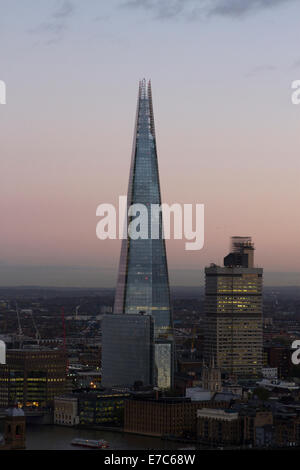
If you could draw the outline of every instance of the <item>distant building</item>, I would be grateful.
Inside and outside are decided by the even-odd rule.
[[[202,387],[197,386],[187,387],[185,393],[186,397],[190,397],[192,401],[206,401],[212,399],[216,393],[222,391],[222,387],[221,372],[220,368],[216,367],[214,362],[214,358],[212,357],[208,367],[203,360],[202,366],[201,383]]]
[[[112,306],[103,305],[105,306],[101,306],[100,311],[101,314],[108,314],[112,313],[113,309]]]
[[[197,387],[201,384],[200,380],[194,380],[194,377],[188,374],[180,372],[176,372],[174,378],[174,390],[176,390],[176,395],[180,396],[184,396],[186,395],[186,391],[188,388]]]
[[[187,389],[186,387],[186,392],[185,396],[193,401],[209,401],[213,397],[214,393],[207,389],[205,389],[201,387],[188,387]]]
[[[85,366],[96,369],[100,369],[101,365],[101,347],[96,347],[98,348],[90,348],[90,350],[79,353],[79,358],[78,356],[79,363]]]
[[[4,341],[0,339],[0,364],[5,364],[6,362],[6,345]]]
[[[106,390],[101,392],[80,392],[55,398],[54,403],[54,420],[55,424],[67,426],[74,426],[78,424],[84,426],[123,426],[124,402],[129,396],[129,392],[121,392],[110,390]]]
[[[102,387],[101,382],[102,373],[100,371],[94,370],[84,370],[82,371],[77,371],[72,374],[73,376],[73,389],[87,389],[85,388],[96,389]]]
[[[274,439],[276,447],[294,447],[300,445],[300,416],[277,416],[274,421],[275,426],[274,427]]]
[[[141,382],[145,385],[153,385],[155,372],[154,365],[154,321],[151,315],[138,314],[122,315],[113,314],[104,316],[102,322],[102,383],[104,387],[121,386],[131,386],[137,381]]]
[[[244,422],[243,427],[244,443],[247,444],[255,445],[256,442],[260,442],[262,432],[260,427],[267,426],[273,426],[273,415],[271,411],[259,410],[246,410],[240,415],[243,416],[243,421]],[[258,428],[258,437],[256,434]]]
[[[265,347],[265,351],[267,355],[267,359],[268,363],[271,368],[277,368],[278,372],[278,378],[282,379],[290,377],[291,372],[292,368],[292,363],[291,359],[293,350],[289,347],[281,346],[268,346],[270,347]]]
[[[215,365],[214,357],[212,355],[209,365],[203,364],[202,373],[202,387],[204,390],[208,390],[211,392],[217,392],[222,390],[222,388],[221,369]]]
[[[259,381],[258,380],[257,384],[260,388],[261,387],[271,390],[276,390],[274,389],[290,391],[296,391],[300,389],[300,386],[298,385],[294,382],[283,381],[276,379],[271,380],[269,379],[263,379]]]
[[[243,423],[239,416],[238,412],[226,409],[219,409],[203,408],[197,411],[197,440],[203,443],[211,445],[209,446],[226,445],[239,445],[242,443],[243,435]]]
[[[104,390],[106,391],[96,393],[92,392],[79,394],[77,395],[78,401],[79,421],[80,425],[90,425],[90,424],[98,426],[123,426],[124,414],[124,405],[125,401],[129,396],[128,392],[109,390]]]
[[[233,237],[231,253],[224,258],[224,267],[213,265],[205,269],[206,278],[205,293],[206,322],[204,344],[204,355],[207,362],[213,354],[216,365],[232,376],[245,377],[257,376],[261,373],[262,361],[262,281],[263,269],[254,267],[254,248],[250,237]]]
[[[200,380],[202,370],[203,362],[204,361],[196,360],[184,359],[180,358],[179,360],[178,358],[178,372],[187,374],[194,377],[199,377]]]
[[[255,432],[255,447],[263,448],[274,447],[275,443],[274,437],[275,433],[275,429],[273,425],[265,425],[263,426],[257,426]]]
[[[59,397],[54,397],[54,424],[68,426],[73,426],[79,424],[78,409],[78,402],[77,398],[70,396],[63,396]]]
[[[261,373],[262,371],[262,374],[263,378],[270,379],[277,379],[278,377],[278,371],[277,367],[263,367]]]
[[[53,402],[54,396],[64,393],[66,382],[66,369],[67,365],[65,353],[61,350],[35,349],[21,349],[19,350],[7,350],[7,360],[5,365],[0,365],[0,407],[4,407],[15,400],[23,406],[32,406],[43,407],[47,406]]]

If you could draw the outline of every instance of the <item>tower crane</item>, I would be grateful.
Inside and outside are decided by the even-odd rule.
[[[192,330],[192,334],[191,351],[191,359],[195,359],[194,358],[196,351],[195,345],[196,335],[196,324],[194,324]]]
[[[34,326],[36,333],[35,335],[38,346],[39,345],[41,338],[41,336],[36,324],[33,314],[33,312],[31,309],[31,314],[32,322]]]
[[[17,336],[19,340],[19,346],[21,350],[23,346],[24,333],[23,335],[23,333],[20,320],[20,314],[17,302],[15,304],[17,317],[18,325],[18,332]]]
[[[63,331],[63,349],[65,353],[66,357],[66,370],[68,374],[69,365],[67,352],[66,341],[66,335],[65,320],[64,311],[64,307],[62,307],[61,310],[62,321]]]

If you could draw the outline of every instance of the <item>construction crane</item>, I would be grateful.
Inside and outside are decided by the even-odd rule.
[[[80,305],[78,305],[75,310],[75,317],[76,321],[78,317],[78,312],[80,308]]]
[[[23,346],[24,339],[24,335],[21,324],[20,313],[17,303],[16,301],[16,309],[18,324],[18,335],[20,348],[24,347]],[[34,318],[32,309],[26,311],[30,313],[30,314],[35,331],[35,338],[37,342],[38,346],[39,345],[41,338],[41,336]]]
[[[65,353],[66,357],[66,370],[68,374],[68,368],[69,368],[67,352],[66,343],[66,335],[65,320],[64,311],[64,307],[62,307],[61,312],[62,319],[63,333],[63,349]]]
[[[191,352],[191,359],[195,359],[194,358],[196,351],[195,345],[196,335],[196,326],[194,323],[192,330],[192,335]]]
[[[39,345],[41,338],[41,336],[36,324],[33,314],[33,313],[32,309],[30,312],[33,324],[36,332],[35,335],[38,346]]]

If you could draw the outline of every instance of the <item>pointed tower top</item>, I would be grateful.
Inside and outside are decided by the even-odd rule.
[[[147,99],[151,97],[152,96],[151,81],[152,80],[148,80],[148,81],[144,78],[139,81],[139,97],[143,99]]]

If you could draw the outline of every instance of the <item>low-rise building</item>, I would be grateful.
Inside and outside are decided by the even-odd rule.
[[[196,436],[197,420],[197,410],[205,407],[216,408],[225,408],[229,407],[229,403],[220,401],[193,401],[189,398],[155,398],[133,397],[125,401],[124,428],[124,432],[156,436],[164,436],[168,435],[175,436]]]
[[[54,401],[54,423],[60,425],[73,426],[77,425],[88,426],[123,426],[124,403],[125,399],[129,397],[129,392],[116,391],[110,390],[98,391],[87,390],[85,391],[80,391],[67,395],[56,397]]]
[[[108,390],[100,392],[89,392],[76,394],[78,401],[79,423],[81,425],[94,425],[103,426],[107,425],[112,426],[123,426],[124,414],[124,406],[125,400],[129,397],[129,393],[127,392]]]
[[[262,374],[263,378],[268,379],[277,379],[278,377],[278,371],[277,367],[263,367],[262,370]]]
[[[244,423],[243,426],[243,439],[245,444],[251,445],[255,445],[256,441],[256,432],[257,428],[261,428],[262,426],[269,425],[273,425],[273,415],[271,411],[248,409],[250,410],[245,410],[242,414]]]
[[[267,448],[274,447],[275,443],[274,437],[275,435],[275,430],[274,426],[270,425],[263,425],[265,426],[260,426],[256,427],[255,434],[255,444],[254,442],[255,447],[263,448]]]
[[[54,424],[69,426],[73,426],[79,424],[78,407],[78,400],[76,397],[68,396],[63,396],[59,397],[54,397]]]
[[[197,439],[199,442],[211,445],[239,445],[242,443],[243,433],[242,419],[239,417],[239,413],[229,409],[218,409],[204,408],[197,411]]]
[[[274,442],[276,447],[294,447],[300,445],[300,418],[296,416],[291,416],[285,415],[287,416],[281,415],[283,416],[276,416],[274,420]]]

